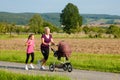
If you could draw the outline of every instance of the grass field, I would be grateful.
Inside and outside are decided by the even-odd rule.
[[[0,70],[0,80],[71,80],[69,78],[65,77],[61,76],[63,77],[59,76],[55,76],[57,75],[52,76],[46,75],[47,76],[33,75],[28,75],[15,73],[9,72],[4,70]]]
[[[53,34],[54,40],[57,43],[62,40],[68,41],[66,42],[69,43],[73,51],[71,56],[70,59],[74,68],[88,70],[92,70],[108,72],[113,72],[120,73],[120,40],[118,39],[90,39],[86,38],[81,35],[77,34],[74,35],[60,34],[55,33]],[[1,35],[0,38],[0,60],[2,61],[6,61],[19,62],[23,63],[25,62],[26,54],[26,48],[25,44],[28,35],[14,35],[13,37],[9,37],[9,35]],[[37,60],[41,59],[42,57],[39,47],[41,42],[40,37],[42,35],[35,35],[35,45],[36,43],[35,52],[35,59],[34,64],[36,64]],[[54,59],[53,54],[51,51],[50,57],[47,64],[48,65],[52,62],[53,62],[55,58]]]
[[[120,55],[118,54],[97,54],[81,53],[73,53],[70,58],[70,60],[73,66],[73,68],[84,70],[93,70],[98,71],[111,72],[120,73]],[[7,50],[1,50],[0,53],[0,60],[3,61],[19,62],[24,63],[25,61],[25,59],[26,55],[24,51],[19,51],[11,50],[13,51]],[[37,64],[37,60],[42,59],[42,56],[40,52],[35,52],[35,59],[34,64]],[[48,61],[47,64],[48,65],[52,62],[56,61],[55,60],[57,61],[55,57],[54,58],[52,53],[50,53],[50,56]]]
[[[82,34],[71,34],[71,35],[64,33],[54,33],[52,34],[54,38],[64,38],[62,39],[66,38],[73,39],[73,38],[77,39],[84,38],[88,38],[88,35]],[[8,34],[4,35],[4,34],[0,36],[0,39],[4,39],[17,38],[27,38],[29,34],[20,34],[22,35],[12,34],[11,36]],[[40,38],[41,34],[40,35],[38,34],[34,36],[36,37],[34,38]]]
[[[118,54],[87,54],[79,53],[81,54],[75,53],[77,54],[73,54],[72,57],[72,62],[74,63],[72,63],[75,67],[75,68],[79,69],[90,70],[100,71],[107,72],[115,72],[120,73],[120,55]]]

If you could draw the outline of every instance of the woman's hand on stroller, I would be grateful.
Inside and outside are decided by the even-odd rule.
[[[58,44],[53,43],[49,43],[49,46],[58,46]]]

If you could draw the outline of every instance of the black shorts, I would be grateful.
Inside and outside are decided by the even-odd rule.
[[[41,52],[44,57],[45,60],[47,60],[49,56],[49,48],[44,48],[46,49],[41,49]]]

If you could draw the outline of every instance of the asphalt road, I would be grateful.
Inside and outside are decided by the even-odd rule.
[[[27,71],[24,69],[25,65],[26,64],[20,63],[8,62],[0,61],[0,69],[2,69],[13,72],[25,74],[41,75],[54,75],[67,76],[71,78],[71,80],[120,80],[120,74],[114,73],[102,72],[92,71],[78,70],[74,69],[73,71],[69,73],[70,72],[66,72],[61,69],[56,69],[56,71],[52,72],[51,73],[48,69],[48,67],[46,67],[46,70],[42,71],[44,70],[39,70],[39,69],[36,64],[35,66],[34,64],[35,68],[36,69],[32,70],[31,69]]]

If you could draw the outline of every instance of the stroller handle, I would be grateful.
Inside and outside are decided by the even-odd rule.
[[[52,51],[56,51],[50,46],[58,46],[58,43],[57,45],[53,44],[55,45],[49,45],[49,49],[50,47]]]
[[[52,45],[49,45],[49,47],[53,52],[54,54],[56,51],[56,50],[50,46],[58,46],[58,43],[57,45],[55,44]]]
[[[51,49],[54,53],[55,50],[52,48]]]

